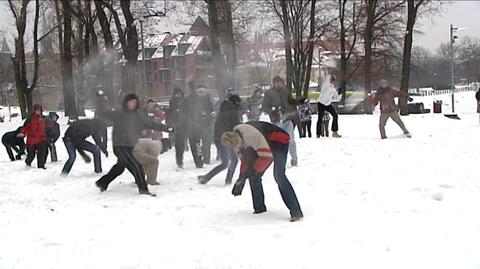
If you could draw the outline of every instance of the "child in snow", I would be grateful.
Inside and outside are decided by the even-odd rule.
[[[380,102],[380,109],[381,113],[379,126],[381,138],[386,139],[387,138],[385,130],[385,127],[388,120],[390,117],[399,126],[407,137],[411,137],[410,132],[406,128],[398,113],[398,107],[395,102],[395,98],[403,98],[412,101],[413,99],[406,94],[399,91],[395,90],[389,86],[386,80],[382,79],[380,82],[380,87],[377,89],[375,94],[369,97],[370,102],[375,106]]]
[[[47,156],[47,150],[46,125],[45,118],[42,113],[43,113],[43,109],[41,105],[35,104],[33,108],[32,115],[26,121],[23,128],[17,136],[20,137],[27,137],[27,157],[25,162],[27,166],[31,166],[31,164],[36,154],[37,160],[37,167],[41,169],[46,169],[45,165]]]
[[[22,127],[19,127],[17,130],[5,133],[2,137],[2,142],[5,147],[11,161],[20,160],[21,160],[21,155],[25,155],[25,143],[23,137],[19,137],[17,136],[21,131]],[[12,151],[12,149],[15,151],[16,154],[15,158]]]
[[[134,177],[140,194],[157,196],[149,192],[145,177],[145,173],[139,161],[133,156],[133,150],[138,141],[144,129],[161,130],[167,132],[172,132],[174,127],[168,127],[160,123],[157,123],[150,119],[143,113],[138,111],[140,102],[136,94],[127,94],[123,102],[123,106],[121,111],[104,111],[103,113],[107,118],[113,122],[113,152],[118,158],[117,162],[106,175],[96,181],[96,185],[102,193],[107,190],[110,183],[123,173],[126,168]]]
[[[299,137],[303,138],[307,136],[308,133],[308,137],[312,137],[311,131],[312,119],[312,110],[310,106],[310,102],[307,98],[303,104],[299,106],[298,107],[298,113],[300,118],[301,126],[299,126],[299,130],[303,130],[299,133],[303,134]]]
[[[84,151],[87,151],[93,154],[94,160],[94,169],[97,174],[102,172],[100,150],[108,157],[107,146],[107,129],[104,122],[99,119],[85,119],[83,120],[79,120],[72,122],[66,131],[63,140],[69,156],[62,170],[62,175],[68,175],[76,159],[76,152],[77,150],[84,160],[88,163],[92,160],[87,156]],[[96,145],[95,145],[85,140],[90,136],[92,136]]]
[[[133,151],[134,156],[141,164],[144,169],[145,173],[147,177],[147,184],[152,185],[160,185],[157,181],[157,173],[159,164],[158,157],[161,154],[167,151],[171,148],[171,143],[169,139],[161,139],[160,141],[154,140],[147,138],[140,138]]]
[[[55,143],[57,143],[56,142],[60,136],[60,126],[57,122],[59,117],[55,112],[50,112],[49,115],[46,120],[47,120],[46,135],[48,148],[50,152],[52,162],[56,162],[58,161]]]
[[[327,112],[326,111],[322,120],[322,124],[320,128],[320,136],[323,137],[329,137],[329,128],[330,114]]]
[[[233,188],[232,193],[235,196],[241,195],[246,180],[249,179],[249,184],[251,189],[253,201],[254,213],[259,214],[266,211],[263,189],[261,181],[264,173],[273,162],[274,166],[274,178],[278,185],[282,198],[290,212],[290,221],[295,222],[304,217],[294,190],[287,178],[285,174],[285,168],[288,152],[290,138],[287,132],[272,124],[258,121],[237,125],[232,132],[225,132],[222,136],[222,143],[225,147],[233,149],[237,153],[241,160],[240,175]]]

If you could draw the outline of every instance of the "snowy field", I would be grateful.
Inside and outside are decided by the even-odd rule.
[[[0,160],[0,269],[21,268],[103,268],[292,268],[379,268],[383,269],[440,268],[453,269],[480,268],[480,180],[478,169],[480,154],[480,127],[473,92],[457,94],[457,106],[462,120],[452,120],[438,114],[414,115],[403,118],[413,135],[412,139],[404,138],[399,128],[391,121],[387,125],[388,140],[379,140],[378,115],[340,116],[340,131],[343,139],[298,139],[299,167],[286,169],[297,194],[306,218],[296,224],[288,222],[289,214],[281,199],[270,169],[264,177],[264,184],[268,213],[254,216],[248,185],[240,198],[230,195],[231,187],[223,187],[224,172],[205,186],[196,183],[196,177],[211,168],[195,169],[190,153],[186,155],[185,169],[177,172],[173,150],[160,156],[159,186],[149,187],[158,197],[139,196],[131,175],[126,173],[111,184],[107,192],[101,194],[93,184],[99,177],[93,173],[93,164],[85,164],[78,158],[69,177],[60,178],[60,171],[67,157],[62,142],[57,142],[60,163],[47,163],[47,170],[27,168],[23,162],[10,162],[3,148]],[[104,173],[116,160],[111,153],[109,158],[102,157]],[[13,130],[18,123],[1,123],[0,132]],[[416,98],[425,101],[428,108],[434,97]],[[442,96],[446,102],[450,96]]]

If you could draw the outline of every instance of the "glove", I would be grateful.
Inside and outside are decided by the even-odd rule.
[[[174,131],[174,127],[173,126],[169,126],[168,128],[167,126],[167,131],[169,132],[173,132]]]
[[[232,195],[235,196],[239,196],[241,195],[245,184],[246,178],[244,177],[240,177],[235,183],[232,190]]]
[[[415,100],[411,97],[409,97],[408,100],[409,102],[413,102],[411,101]]]

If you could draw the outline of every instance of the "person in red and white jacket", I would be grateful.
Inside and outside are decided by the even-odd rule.
[[[304,217],[294,190],[285,174],[285,169],[289,146],[289,142],[290,138],[287,132],[276,126],[266,122],[255,121],[237,125],[232,132],[225,132],[222,136],[222,143],[225,147],[234,149],[241,161],[240,171],[240,175],[233,188],[232,193],[235,197],[241,195],[246,179],[249,179],[249,184],[251,189],[253,201],[254,214],[259,214],[266,211],[262,181],[262,176],[272,163],[274,164],[274,177],[279,187],[282,198],[290,212],[290,221],[295,222]]]
[[[46,125],[45,118],[43,115],[43,110],[41,105],[36,104],[33,108],[33,112],[31,116],[26,121],[23,127],[17,137],[27,137],[26,143],[27,147],[27,157],[25,161],[27,166],[31,166],[31,164],[36,154],[37,158],[37,167],[42,169],[46,169],[45,166],[48,151],[48,147],[46,135]]]

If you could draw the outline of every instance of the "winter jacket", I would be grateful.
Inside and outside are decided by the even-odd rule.
[[[156,123],[153,119],[147,117],[142,113],[138,111],[138,105],[135,110],[131,111],[127,109],[127,102],[131,100],[135,100],[139,103],[138,97],[134,94],[130,94],[125,97],[121,111],[104,111],[103,113],[107,119],[113,122],[113,130],[112,134],[113,146],[134,147],[137,143],[142,134],[142,131],[147,129],[160,130],[167,132],[171,130],[168,127],[160,123]]]
[[[247,117],[249,121],[258,121],[260,117],[262,110],[262,99],[261,97],[257,97],[255,94],[247,98],[246,103],[247,113]]]
[[[246,178],[250,177],[253,174],[261,174],[270,166],[273,161],[275,155],[280,153],[284,146],[288,145],[290,138],[288,134],[280,128],[270,123],[258,121],[254,121],[238,125],[233,130],[239,134],[243,141],[243,145],[240,151],[241,166],[240,167],[240,175]]]
[[[206,127],[210,126],[214,118],[214,108],[211,102],[207,96],[200,96],[196,94],[192,94],[185,98],[184,109],[186,125],[187,129],[191,132],[197,132],[204,129]]]
[[[162,142],[160,141],[156,141],[151,139],[145,138],[141,138],[135,146],[133,153],[136,154],[140,153],[144,153],[154,157],[158,157],[162,152]]]
[[[177,129],[181,128],[185,128],[186,119],[184,109],[184,105],[185,99],[182,94],[182,97],[172,97],[169,102],[169,109],[167,115],[167,120],[168,124],[175,126]]]
[[[313,113],[309,103],[305,103],[307,104],[300,105],[298,108],[298,113],[300,117],[300,121],[303,122],[307,122],[312,120],[312,115]]]
[[[234,127],[240,123],[238,112],[239,107],[229,100],[225,100],[221,103],[218,115],[215,122],[214,131],[214,142],[218,144],[221,140],[221,137],[223,133],[228,131],[232,131]]]
[[[92,136],[97,146],[105,153],[107,152],[107,140],[108,142],[107,134],[107,130],[106,126],[102,120],[96,119],[85,119],[72,122],[66,131],[64,135],[64,140],[71,140],[78,150],[78,145],[88,137]]]
[[[278,88],[273,88],[265,92],[265,95],[262,106],[263,111],[270,116],[271,123],[277,123],[286,121],[291,120],[295,117],[296,111],[296,106],[300,103],[293,99],[287,88],[276,89]]]
[[[338,94],[337,90],[333,87],[322,87],[318,101],[320,103],[326,106],[328,106],[335,102],[339,102],[341,100],[342,96],[341,94]]]
[[[375,94],[370,100],[372,104],[376,106],[379,102],[380,104],[380,109],[381,113],[389,113],[394,112],[398,110],[398,107],[395,101],[395,97],[402,98],[409,98],[409,96],[388,86],[386,87],[381,87],[377,89]]]
[[[26,144],[29,145],[36,145],[46,141],[46,125],[45,118],[43,115],[37,116],[34,111],[30,118],[25,122],[24,126],[21,131],[23,135],[27,136],[27,140]]]
[[[9,132],[6,132],[2,137],[2,142],[11,145],[23,146],[25,145],[23,137],[19,137],[17,136],[21,131],[22,127],[18,127],[17,130]]]

